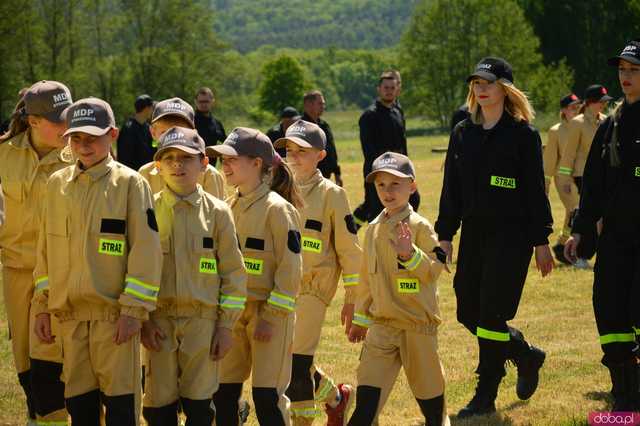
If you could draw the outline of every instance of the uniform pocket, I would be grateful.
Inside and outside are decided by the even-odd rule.
[[[213,305],[217,303],[219,292],[219,283],[217,250],[211,237],[199,234],[191,236],[191,245],[192,249],[191,260],[191,269],[193,272],[193,283],[197,283],[197,288],[192,289],[193,294],[198,298],[202,298],[208,301]]]

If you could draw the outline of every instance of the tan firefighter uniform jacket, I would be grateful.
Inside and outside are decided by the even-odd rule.
[[[309,293],[315,295],[328,305],[334,297],[341,272],[345,291],[345,303],[355,303],[355,290],[359,281],[359,274],[362,252],[357,236],[357,230],[351,212],[345,191],[326,178],[318,170],[308,181],[298,184],[306,204],[301,210],[302,235],[303,275],[301,293]]]
[[[437,260],[434,249],[439,246],[438,239],[430,223],[407,206],[404,210],[389,218],[385,217],[386,209],[371,223],[366,232],[362,265],[353,323],[367,328],[373,321],[401,329],[422,332],[432,331],[442,322],[438,302],[437,280],[443,268],[443,263]],[[415,254],[406,262],[399,261],[395,250],[388,240],[397,240],[397,226],[400,221],[408,222],[412,233]]]
[[[0,183],[0,228],[4,223],[4,197],[2,191],[2,187]]]
[[[545,178],[546,180],[550,180],[558,174],[558,169],[568,137],[569,131],[569,122],[563,119],[561,122],[554,125],[548,130],[547,139],[547,143],[544,149],[543,156],[543,162]]]
[[[73,160],[70,149],[62,150],[56,149],[40,159],[29,141],[30,129],[0,144],[0,178],[4,199],[5,224],[0,230],[1,263],[5,266],[20,269],[34,269],[36,261],[36,249],[41,219],[41,209],[46,192],[47,180],[52,173],[71,164]]]
[[[77,163],[53,174],[48,182],[45,201],[43,222],[38,243],[34,299],[32,304],[36,313],[51,312],[63,320],[70,319],[79,321],[96,320],[115,320],[119,314],[146,320],[149,312],[155,308],[160,281],[162,254],[149,184],[137,173],[109,157],[84,172]]]
[[[210,165],[207,165],[205,171],[201,173],[198,179],[198,182],[206,192],[223,201],[225,197],[224,187],[225,183],[222,174],[217,169]],[[151,162],[146,164],[139,169],[139,173],[146,179],[150,186],[153,194],[160,192],[165,186],[164,180],[163,180],[155,166],[155,162]]]
[[[599,125],[606,117],[602,112],[596,117],[587,109],[584,113],[575,117],[569,122],[567,142],[559,164],[558,174],[565,176],[572,176],[581,177],[583,173],[589,151],[596,131]]]
[[[246,300],[246,275],[241,253],[238,247],[235,228],[231,212],[226,203],[208,194],[198,184],[197,191],[182,199],[166,187],[155,195],[155,208],[163,254],[162,277],[156,313],[174,317],[196,317],[217,319],[219,325],[230,329],[241,314]]]
[[[237,193],[228,200],[234,216],[239,242],[248,276],[247,287],[247,301],[267,301],[260,315],[263,319],[275,321],[275,316],[285,316],[295,312],[295,303],[302,277],[302,259],[300,241],[300,218],[296,209],[278,194],[270,190],[269,186],[263,183],[251,193],[241,196]]]

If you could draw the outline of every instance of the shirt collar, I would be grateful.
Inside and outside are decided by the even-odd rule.
[[[399,212],[393,215],[394,216],[387,217],[386,212],[387,212],[386,207],[371,223],[372,225],[377,223],[384,224],[392,225],[393,226],[402,221],[406,219],[413,213],[413,209],[409,203],[407,203],[407,206]]]
[[[87,170],[82,170],[79,159],[77,160],[73,167],[73,172],[71,176],[68,180],[69,182],[74,180],[82,174],[86,174],[94,181],[96,181],[110,172],[114,168],[116,163],[113,159],[110,154],[106,158],[99,163],[95,165]]]
[[[71,164],[73,161],[73,155],[68,144],[64,148],[57,148],[51,151],[39,160],[40,165],[52,164],[62,162]],[[38,156],[30,141],[31,128],[25,131],[6,142],[15,148],[31,151],[37,158]]]
[[[197,185],[196,191],[185,197],[181,197],[176,194],[166,185],[161,192],[161,197],[167,204],[171,209],[178,203],[182,201],[189,204],[194,207],[198,207],[202,200],[202,193],[203,191],[200,185]]]
[[[248,194],[242,195],[236,190],[236,192],[231,198],[230,202],[230,206],[233,207],[237,204],[241,209],[246,210],[257,201],[262,198],[270,192],[270,188],[267,184],[263,182],[258,186],[255,190]]]
[[[316,169],[315,173],[310,177],[306,180],[298,183],[300,190],[303,194],[305,196],[323,180],[324,178],[320,171],[321,170]]]

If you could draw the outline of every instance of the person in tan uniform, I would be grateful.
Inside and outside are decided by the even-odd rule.
[[[118,134],[112,110],[108,103],[96,98],[86,98],[72,104],[66,111],[70,146],[77,159],[76,163],[53,174],[47,183],[43,218],[38,245],[35,273],[35,291],[32,307],[36,314],[35,333],[42,342],[62,341],[64,362],[63,372],[66,405],[74,425],[100,426],[101,404],[105,406],[106,426],[138,426],[141,388],[140,345],[139,334],[141,323],[155,307],[160,281],[162,254],[151,192],[147,183],[138,173],[113,160],[109,149]],[[51,332],[51,315],[59,319],[60,329],[56,335]]]
[[[175,126],[184,127],[191,129],[195,129],[194,122],[194,111],[191,105],[178,97],[168,99],[158,102],[154,108],[151,119],[151,126],[150,130],[154,140],[159,140],[162,134],[170,128]],[[214,167],[208,164],[198,177],[198,182],[206,192],[221,200],[224,199],[224,179],[219,171]],[[160,192],[165,187],[165,183],[160,175],[155,162],[151,162],[146,164],[139,169],[139,173],[146,179],[150,186],[153,194]]]
[[[192,426],[211,426],[215,413],[211,408],[211,399],[218,386],[218,365],[230,349],[232,341],[231,329],[243,311],[246,298],[246,276],[242,256],[238,247],[232,214],[227,204],[205,192],[197,182],[200,175],[208,164],[204,142],[195,130],[174,126],[162,134],[155,157],[157,169],[166,184],[165,188],[155,195],[155,208],[163,254],[163,269],[157,308],[143,324],[141,339],[144,346],[145,384],[143,415],[149,426],[177,426],[178,403],[182,406],[188,424]]]
[[[0,228],[4,223],[5,218],[4,211],[4,195],[3,197],[1,182],[0,184]]]
[[[302,202],[290,169],[275,152],[272,144],[267,136],[257,130],[246,128],[237,128],[232,131],[223,144],[207,147],[208,156],[222,156],[222,165],[227,183],[236,187],[236,192],[228,201],[234,216],[238,239],[248,276],[246,307],[233,329],[233,347],[221,364],[220,387],[213,397],[216,408],[216,425],[233,426],[238,424],[238,406],[243,384],[252,375],[252,395],[259,424],[265,426],[281,426],[290,424],[289,401],[285,394],[291,375],[292,347],[296,302],[302,276],[300,217],[296,209]]]
[[[414,167],[408,157],[398,153],[386,152],[373,161],[372,170],[365,179],[374,184],[384,209],[366,230],[362,266],[353,322],[349,331],[349,341],[354,342],[365,340],[357,372],[358,381],[356,407],[348,425],[353,426],[371,425],[384,404],[402,366],[412,392],[418,403],[427,425],[449,425],[449,420],[445,408],[444,390],[445,384],[444,374],[437,350],[437,327],[442,321],[438,303],[437,280],[444,266],[446,256],[430,223],[414,211],[409,204],[409,198],[416,188]]]
[[[577,187],[578,193],[581,194],[583,172],[588,154],[597,128],[606,117],[602,112],[613,98],[609,96],[606,88],[600,85],[591,85],[585,90],[584,103],[580,109],[580,113],[569,122],[568,136],[559,165],[558,172],[560,176],[561,190],[564,194],[570,194],[573,182]],[[595,227],[590,234],[584,235],[578,254],[578,259],[574,265],[578,268],[583,269],[590,267],[587,261],[595,252],[597,233]]]
[[[29,305],[34,292],[33,271],[36,261],[35,254],[40,226],[42,201],[46,193],[46,181],[52,173],[71,164],[72,158],[69,150],[64,149],[66,142],[63,134],[66,128],[63,117],[63,110],[72,103],[70,91],[64,84],[54,81],[40,81],[28,88],[17,105],[10,124],[10,130],[0,138],[0,180],[2,184],[2,194],[5,199],[5,223],[0,232],[0,241],[4,297],[15,365],[19,381],[25,392],[30,421],[34,424],[36,420],[58,422],[66,425],[67,414],[64,408],[64,385],[60,379],[62,368],[62,350],[60,340],[51,345],[42,345],[32,332],[34,317]]]
[[[558,173],[558,166],[562,157],[563,151],[567,141],[569,130],[569,123],[577,114],[581,101],[575,94],[571,93],[561,99],[560,104],[561,109],[560,114],[561,121],[553,126],[549,129],[547,143],[543,152],[543,162],[545,177],[545,189],[548,197],[551,181],[553,180],[560,199],[565,209],[565,217],[562,230],[557,243],[553,248],[554,253],[557,260],[566,264],[571,264],[564,256],[564,244],[571,235],[571,229],[570,222],[573,211],[577,208],[579,199],[577,189],[575,184],[571,183],[569,192],[565,192],[561,188],[562,183],[561,178]]]
[[[299,119],[289,127],[284,137],[275,142],[274,148],[286,148],[288,165],[292,168],[304,200],[304,206],[300,211],[303,226],[302,235],[303,275],[301,290],[296,302],[296,320],[293,344],[292,375],[287,395],[292,401],[293,425],[310,425],[321,413],[315,403],[325,405],[329,425],[338,424],[342,426],[345,413],[353,402],[351,385],[345,384],[338,385],[318,367],[314,365],[314,356],[318,346],[327,309],[335,295],[341,274],[345,292],[345,299],[341,314],[342,323],[349,329],[353,315],[355,290],[359,280],[359,270],[362,252],[357,237],[357,232],[345,190],[322,176],[317,164],[325,157],[326,137],[324,131],[316,124]]]

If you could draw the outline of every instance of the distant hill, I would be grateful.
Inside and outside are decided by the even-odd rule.
[[[381,48],[395,45],[399,40],[410,18],[417,0],[287,0],[211,0],[216,20],[215,29],[219,36],[241,52],[248,52],[264,45],[295,48],[319,48],[332,46],[345,49],[362,48]]]

